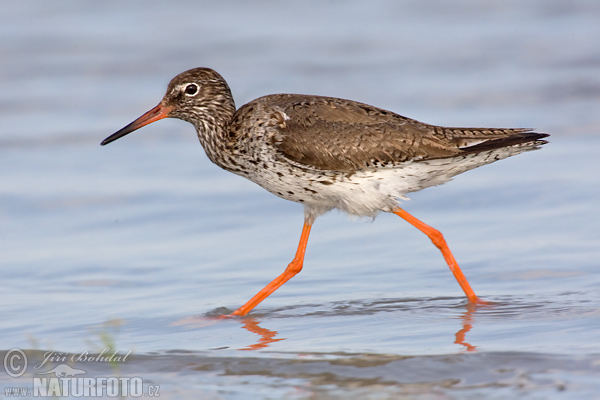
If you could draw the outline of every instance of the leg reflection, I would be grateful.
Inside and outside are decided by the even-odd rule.
[[[274,338],[279,333],[276,331],[270,330],[259,326],[259,321],[252,317],[246,317],[241,320],[243,327],[250,332],[256,334],[260,337],[258,342],[254,344],[248,346],[240,350],[256,350],[268,347],[272,343],[280,341],[285,340],[285,338]]]
[[[477,347],[465,341],[465,336],[472,328],[473,319],[473,315],[477,308],[477,305],[472,303],[467,303],[465,307],[466,309],[464,313],[460,316],[462,323],[462,328],[455,335],[455,339],[454,343],[459,344],[465,347],[467,351],[475,351]]]

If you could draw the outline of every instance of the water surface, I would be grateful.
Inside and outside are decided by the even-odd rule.
[[[123,363],[75,362],[70,365],[86,372],[85,376],[136,376],[161,388],[161,397],[197,399],[298,398],[593,398],[600,393],[600,328],[598,200],[600,189],[598,150],[600,91],[599,5],[592,1],[511,1],[488,5],[464,0],[450,6],[445,2],[313,2],[281,5],[268,2],[195,3],[191,2],[20,2],[6,6],[0,18],[0,49],[5,56],[0,67],[0,263],[3,285],[1,358],[13,348],[26,349],[30,367],[19,379],[0,373],[1,387],[30,387],[41,368],[35,369],[51,351],[64,356],[101,353],[106,347],[131,356]],[[230,82],[238,106],[266,93],[293,92],[328,95],[361,100],[426,122],[455,126],[533,127],[552,135],[545,148],[471,171],[447,184],[415,193],[403,207],[443,232],[471,285],[490,306],[470,308],[439,253],[421,233],[393,215],[382,215],[374,221],[355,221],[335,212],[318,219],[312,232],[303,271],[243,319],[218,320],[213,317],[235,309],[282,271],[295,252],[303,220],[301,206],[278,199],[257,186],[210,164],[189,125],[177,120],[164,120],[103,148],[100,141],[158,103],[170,77],[196,65],[215,68]]]

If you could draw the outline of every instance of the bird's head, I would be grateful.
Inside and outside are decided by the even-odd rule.
[[[196,68],[183,72],[172,79],[163,98],[159,104],[125,127],[105,139],[101,144],[105,145],[126,135],[144,126],[164,118],[177,118],[192,123],[199,132],[208,132],[219,124],[227,124],[235,112],[235,106],[231,92],[225,80],[214,70],[207,68]]]

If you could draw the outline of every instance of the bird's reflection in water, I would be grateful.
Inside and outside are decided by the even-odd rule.
[[[455,337],[454,343],[464,346],[467,352],[475,351],[477,346],[475,346],[465,341],[465,337],[468,332],[472,329],[473,321],[473,316],[479,305],[471,303],[467,303],[465,307],[465,311],[461,314],[460,318],[462,322],[462,328],[456,332]]]
[[[279,332],[259,326],[260,321],[253,317],[231,318],[226,315],[220,315],[218,316],[204,316],[200,317],[196,316],[190,316],[169,324],[172,326],[186,326],[189,328],[203,328],[218,324],[226,320],[232,320],[241,323],[243,328],[259,337],[257,342],[239,350],[257,350],[265,348],[271,344],[280,341],[285,340],[285,338],[275,338]]]
[[[281,341],[286,340],[286,338],[277,338],[278,331],[273,330],[260,326],[261,321],[254,317],[231,318],[226,315],[221,315],[216,317],[208,317],[198,318],[197,316],[185,318],[171,325],[190,325],[197,328],[204,327],[216,324],[224,320],[233,320],[241,324],[243,328],[249,332],[258,336],[258,340],[254,343],[238,350],[258,350],[267,348],[272,344]],[[488,307],[493,304],[482,302],[481,304],[468,303],[464,305],[464,311],[459,316],[461,323],[461,328],[454,334],[455,338],[454,343],[465,347],[466,352],[476,351],[477,347],[466,341],[467,333],[472,330],[474,322],[474,316],[478,309],[483,306]]]
[[[243,327],[250,332],[255,334],[259,336],[259,339],[257,343],[249,345],[246,347],[239,350],[256,350],[268,347],[272,343],[280,341],[285,340],[285,338],[275,338],[278,332],[259,326],[260,321],[255,318],[251,317],[245,317],[239,322],[243,323]]]
[[[260,321],[252,317],[246,317],[238,321],[243,324],[243,328],[259,336],[260,337],[258,342],[241,349],[239,350],[256,350],[266,348],[271,344],[280,341],[285,340],[285,338],[276,338],[278,332],[270,329],[264,328],[259,325]],[[461,328],[455,334],[455,338],[454,343],[465,347],[466,351],[470,352],[475,351],[478,347],[466,341],[466,334],[473,328],[473,317],[478,308],[482,305],[479,304],[467,303],[465,306],[465,311],[459,316],[462,323]],[[489,306],[491,304],[485,304],[485,306]]]

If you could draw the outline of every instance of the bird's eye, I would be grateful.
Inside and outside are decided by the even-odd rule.
[[[193,96],[197,94],[199,90],[199,88],[197,84],[193,83],[187,85],[184,90],[185,94],[189,96]]]

